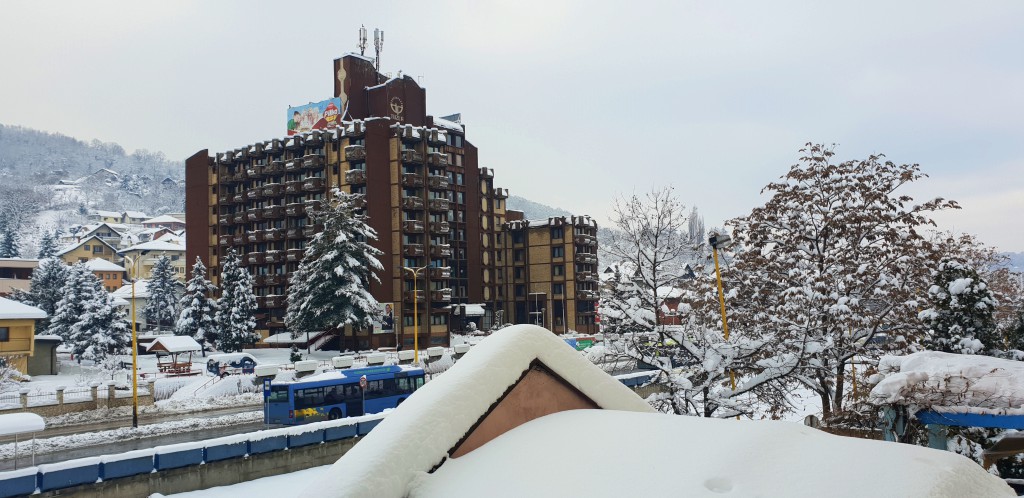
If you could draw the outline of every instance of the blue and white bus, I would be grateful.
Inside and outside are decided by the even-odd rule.
[[[381,412],[386,409],[396,407],[424,383],[424,369],[405,366],[378,366],[363,368],[356,368],[327,372],[292,382],[272,382],[267,403],[267,423],[294,425]],[[367,379],[367,386],[364,393],[360,386],[360,378],[365,375]]]

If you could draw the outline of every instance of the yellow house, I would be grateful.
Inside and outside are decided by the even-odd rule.
[[[80,262],[84,263],[92,259],[101,259],[113,263],[117,263],[120,259],[115,248],[96,235],[92,235],[78,242],[73,243],[60,250],[57,255],[68,264],[74,264]]]
[[[28,357],[34,354],[34,336],[36,320],[46,318],[46,313],[38,308],[4,298],[0,298],[0,355],[8,364],[24,374],[28,372]]]

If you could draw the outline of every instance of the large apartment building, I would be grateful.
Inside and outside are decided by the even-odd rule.
[[[211,155],[205,149],[186,160],[187,261],[202,258],[216,284],[221,260],[233,247],[254,277],[259,306],[258,329],[265,335],[284,331],[288,279],[298,267],[307,241],[321,228],[311,223],[306,210],[329,200],[332,188],[363,195],[361,206],[379,237],[374,245],[383,252],[381,282],[371,284],[370,292],[393,312],[393,328],[383,325],[372,330],[347,331],[340,347],[361,349],[414,344],[414,308],[419,308],[419,347],[448,344],[450,330],[460,330],[464,323],[455,317],[460,304],[483,304],[490,324],[503,312],[507,323],[514,314],[508,288],[503,264],[506,190],[494,187],[494,170],[479,166],[477,148],[467,141],[464,127],[457,116],[442,118],[426,115],[426,91],[411,77],[388,78],[377,71],[371,59],[352,54],[334,60],[334,111],[328,113],[334,125],[305,131],[289,122],[289,134]],[[296,124],[304,118],[299,109],[293,113]]]

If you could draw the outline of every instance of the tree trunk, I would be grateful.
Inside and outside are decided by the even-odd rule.
[[[830,397],[831,391],[824,379],[819,379],[819,388],[820,386],[819,394],[821,398],[822,410],[822,419],[827,425],[827,422],[830,418],[832,414]]]
[[[833,399],[833,407],[836,412],[841,412],[842,408],[844,391],[845,377],[845,362],[839,362],[837,369],[837,374],[835,392]]]

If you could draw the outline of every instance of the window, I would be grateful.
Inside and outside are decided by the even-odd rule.
[[[448,316],[445,314],[431,314],[430,320],[432,325],[442,325],[447,324],[447,320]]]
[[[554,284],[553,287],[553,294],[556,295],[563,295],[564,293],[564,284]]]
[[[525,251],[522,249],[516,249],[513,253],[513,260],[516,262],[520,262],[524,261]]]
[[[8,342],[10,341],[10,337],[9,328],[7,327],[0,327],[0,342]]]
[[[89,251],[91,249],[90,245],[86,244],[87,245],[83,245],[83,249],[87,251]]]
[[[105,251],[103,251],[103,246],[101,245],[97,245],[93,246],[93,251],[91,251],[95,254],[101,254]]]
[[[552,268],[552,274],[555,276],[560,276],[564,275],[565,271],[565,269],[564,265],[554,265]]]
[[[553,258],[563,258],[564,256],[564,247],[562,246],[553,246],[552,249],[551,254]]]
[[[516,285],[515,288],[515,296],[518,297],[523,297],[526,295],[525,290],[525,286],[523,285]]]
[[[554,239],[563,239],[564,237],[564,229],[561,227],[555,227],[551,228],[551,238]]]

